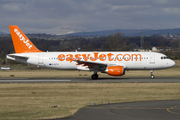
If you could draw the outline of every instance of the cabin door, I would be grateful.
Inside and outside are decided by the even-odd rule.
[[[155,54],[152,54],[151,52],[150,57],[150,64],[155,64]]]
[[[43,54],[39,54],[38,57],[38,64],[44,64],[43,58]]]

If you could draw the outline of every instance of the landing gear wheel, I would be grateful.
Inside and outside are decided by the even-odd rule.
[[[154,79],[154,75],[151,75],[150,78],[153,79]]]
[[[91,77],[93,80],[96,79],[98,79],[98,74],[93,74]]]

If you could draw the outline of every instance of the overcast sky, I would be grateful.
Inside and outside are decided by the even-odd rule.
[[[8,25],[17,25],[21,28],[24,33],[38,33],[59,34],[59,35],[68,33],[77,32],[98,31],[102,30],[125,29],[163,29],[180,28],[180,0],[0,0],[0,31],[9,33],[9,29]]]

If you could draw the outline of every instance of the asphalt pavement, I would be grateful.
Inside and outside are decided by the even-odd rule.
[[[98,105],[88,106],[79,110],[79,111],[72,116],[71,116],[64,118],[50,119],[53,120],[179,120],[180,118],[180,100],[167,100],[165,101],[154,101],[136,102],[118,103],[114,104]]]
[[[104,78],[100,78],[96,80],[91,80],[93,79],[86,77],[88,78],[0,78],[0,83],[179,83],[180,81],[180,77],[157,77],[153,79],[151,79],[148,77],[112,77]]]

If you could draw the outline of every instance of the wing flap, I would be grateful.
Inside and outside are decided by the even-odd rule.
[[[103,66],[101,65],[106,66],[108,65],[106,63],[96,62],[90,61],[86,61],[74,60],[74,61],[78,63],[75,65],[82,65],[83,64],[85,66],[89,66],[100,65]]]

